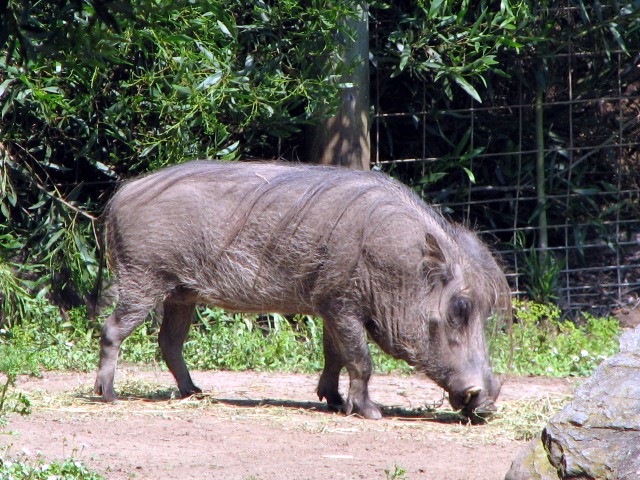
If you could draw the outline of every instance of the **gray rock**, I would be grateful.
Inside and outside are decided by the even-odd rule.
[[[575,479],[640,480],[640,327],[625,333],[620,339],[620,352],[606,361],[576,390],[574,400],[549,421],[539,438],[533,440],[514,461],[504,480],[544,480]]]
[[[522,450],[513,462],[505,480],[543,480],[558,479],[557,471],[549,461],[546,451],[539,435],[528,443],[526,447]]]
[[[636,450],[634,451],[629,451],[627,458],[622,461],[618,467],[618,471],[616,473],[615,480],[635,480],[640,479],[640,450]]]

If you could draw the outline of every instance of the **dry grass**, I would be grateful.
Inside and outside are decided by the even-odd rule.
[[[553,398],[549,396],[535,399],[525,399],[504,403],[490,424],[500,434],[516,440],[529,440],[538,434],[551,417],[557,413],[567,404],[571,401],[572,397],[568,395],[558,396]]]
[[[384,408],[385,417],[382,421],[376,422],[340,415],[330,415],[316,402],[300,402],[277,400],[250,400],[234,398],[223,399],[209,393],[185,399],[177,398],[178,390],[126,375],[118,382],[122,400],[113,404],[106,405],[94,394],[89,386],[82,386],[66,392],[53,393],[36,390],[28,392],[34,412],[53,411],[71,415],[122,416],[138,416],[143,415],[167,417],[208,415],[231,421],[254,421],[278,426],[284,430],[294,429],[312,433],[356,433],[364,431],[376,431],[395,430],[399,435],[419,439],[435,433],[458,438],[463,444],[494,444],[503,441],[526,441],[539,433],[550,417],[556,413],[570,400],[569,396],[526,399],[501,403],[499,410],[485,425],[471,425],[455,412],[443,405],[431,405],[416,409],[408,410],[396,407]]]

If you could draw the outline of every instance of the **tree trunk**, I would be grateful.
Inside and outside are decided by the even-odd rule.
[[[354,169],[368,170],[370,162],[369,111],[369,55],[368,9],[366,2],[358,2],[357,7],[359,13],[357,18],[350,18],[346,20],[348,27],[353,33],[353,40],[348,39],[349,44],[345,46],[343,61],[347,64],[354,65],[353,73],[342,78],[341,82],[344,86],[341,94],[338,114],[323,121],[312,130],[308,153],[310,161],[322,164],[343,166]]]

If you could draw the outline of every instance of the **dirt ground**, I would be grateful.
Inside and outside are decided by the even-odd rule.
[[[4,458],[42,455],[50,461],[73,457],[109,479],[175,479],[188,477],[202,479],[274,480],[389,479],[402,470],[404,479],[471,480],[497,480],[503,478],[515,456],[525,443],[502,435],[492,424],[475,426],[464,424],[444,406],[429,415],[421,407],[442,402],[442,390],[420,376],[373,376],[371,387],[372,398],[385,407],[385,419],[373,421],[331,413],[315,397],[316,375],[246,372],[194,372],[194,380],[208,394],[204,400],[168,398],[173,391],[173,378],[166,372],[120,367],[115,388],[133,393],[113,405],[105,404],[91,394],[93,374],[46,372],[42,378],[21,377],[17,387],[37,399],[33,413],[27,417],[11,416],[8,425],[0,430],[0,453]],[[551,398],[571,394],[576,384],[564,379],[506,377],[499,402],[503,405],[528,399]],[[130,385],[144,384],[140,395]]]

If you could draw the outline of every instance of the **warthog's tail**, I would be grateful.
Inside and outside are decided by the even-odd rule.
[[[92,223],[98,256],[98,269],[94,285],[92,290],[86,297],[87,312],[89,320],[95,320],[97,316],[99,308],[99,304],[102,288],[104,269],[106,258],[105,252],[106,250],[106,228],[101,216],[100,218],[92,220]]]

